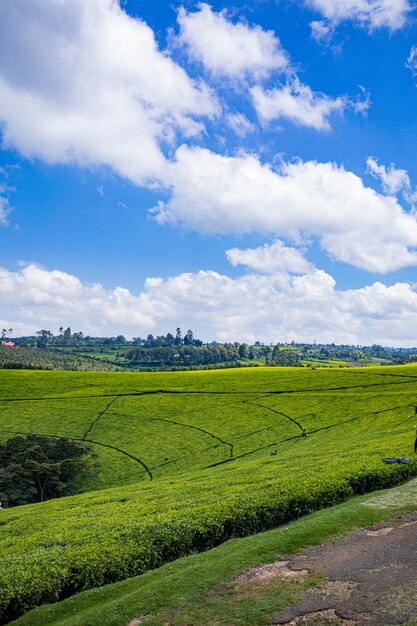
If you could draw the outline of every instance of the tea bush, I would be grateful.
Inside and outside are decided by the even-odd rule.
[[[0,605],[1,623],[5,623],[36,605],[57,600],[78,591],[136,575],[183,555],[210,548],[232,537],[256,533],[349,498],[354,494],[390,486],[417,474],[417,461],[404,465],[384,465],[381,458],[388,456],[411,456],[417,400],[416,367],[368,369],[364,370],[290,370],[278,368],[208,372],[137,374],[104,374],[49,372],[0,372],[0,436],[4,439],[17,432],[64,436],[89,443],[100,453],[103,470],[100,484],[85,484],[86,494],[5,510],[0,516]]]

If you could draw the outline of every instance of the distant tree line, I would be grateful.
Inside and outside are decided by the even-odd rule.
[[[109,368],[113,371],[124,370],[159,369],[208,367],[212,365],[225,366],[253,365],[292,366],[311,365],[325,361],[343,361],[349,365],[375,362],[400,364],[417,361],[417,348],[389,348],[375,344],[370,346],[305,343],[298,342],[266,344],[256,341],[251,345],[238,342],[217,342],[203,343],[190,329],[183,335],[179,326],[174,333],[169,332],[165,335],[157,335],[149,334],[145,337],[136,336],[129,340],[122,334],[110,337],[101,337],[85,335],[81,331],[73,332],[70,327],[61,326],[57,335],[46,329],[39,330],[33,337],[23,337],[13,339],[19,347],[34,348],[50,357],[42,363],[40,358],[34,360],[33,367],[63,369],[58,363],[58,354],[67,357],[64,369],[74,369]],[[2,354],[0,345],[0,368],[9,368],[25,367],[26,363],[31,362],[29,358],[19,359],[8,354]],[[3,329],[2,334],[3,341],[11,336],[12,329]],[[78,361],[74,360],[77,355]]]

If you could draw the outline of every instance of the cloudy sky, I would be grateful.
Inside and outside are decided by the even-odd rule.
[[[1,0],[0,15],[0,324],[18,335],[69,325],[88,334],[140,336],[190,328],[204,340],[306,341],[417,346],[417,12],[410,0],[263,0],[207,3],[133,0]]]

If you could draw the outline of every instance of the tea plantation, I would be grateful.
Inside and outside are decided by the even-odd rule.
[[[85,487],[82,495],[6,510],[0,514],[0,623],[5,623],[37,605],[71,595],[83,589],[126,578],[188,553],[208,549],[231,537],[251,534],[344,500],[355,494],[391,485],[417,473],[417,462],[413,459],[414,425],[417,421],[417,366],[322,370],[274,368],[170,373],[114,373],[0,371],[0,439],[28,433],[66,437],[91,443],[101,463],[99,480]],[[405,465],[385,465],[382,457],[412,457],[412,462]]]

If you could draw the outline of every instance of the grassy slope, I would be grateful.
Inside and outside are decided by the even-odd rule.
[[[131,576],[181,555],[213,546],[230,537],[253,533],[378,486],[389,485],[417,470],[416,462],[407,466],[386,466],[381,463],[381,456],[407,456],[412,448],[417,399],[417,367],[349,370],[266,369],[144,374],[103,374],[52,372],[0,372],[0,436],[7,437],[17,432],[68,436],[93,442],[103,462],[101,486],[113,485],[118,487],[3,512],[0,545],[3,566],[0,575],[4,605],[15,614],[29,607],[87,587]]]
[[[264,455],[267,446],[277,445],[284,458],[288,448],[291,455],[300,448],[308,455],[326,443],[324,431],[312,441],[296,439],[304,431],[335,425],[331,437],[343,432],[341,421],[348,425],[348,434],[361,437],[361,431],[379,427],[388,444],[390,437],[385,427],[394,417],[397,436],[400,422],[411,421],[417,399],[415,392],[417,367],[397,369],[393,368],[358,370],[310,371],[282,368],[173,373],[113,374],[66,372],[0,372],[0,437],[12,436],[13,432],[60,435],[93,441],[99,456],[103,456],[103,472],[98,487],[150,479],[149,475],[137,459],[143,461],[155,478],[168,477],[230,458],[232,445],[234,457],[248,453]],[[177,392],[162,394],[140,395],[159,390]],[[397,406],[390,415],[377,412]],[[376,432],[367,434],[366,439],[376,437]],[[287,445],[282,440],[296,438]],[[357,424],[346,422],[357,418]]]
[[[212,550],[201,554],[183,558],[139,577],[85,592],[55,605],[44,606],[29,613],[13,623],[17,626],[125,626],[134,618],[143,615],[152,615],[147,624],[154,626],[167,624],[167,614],[171,625],[227,626],[239,624],[249,626],[269,624],[268,615],[295,601],[305,586],[288,581],[264,587],[254,584],[238,589],[231,586],[226,594],[208,592],[226,580],[230,580],[241,570],[271,562],[309,546],[319,544],[339,533],[345,534],[354,529],[390,519],[398,514],[416,510],[417,480],[415,479],[397,488],[354,498],[345,503],[310,515],[288,525],[243,539],[231,540]],[[321,583],[313,577],[307,581],[307,585]]]

